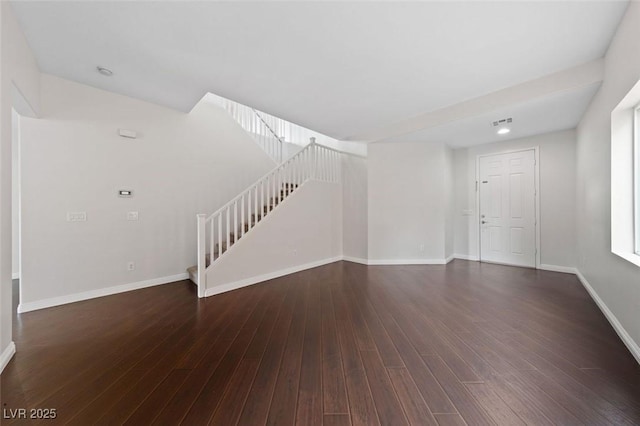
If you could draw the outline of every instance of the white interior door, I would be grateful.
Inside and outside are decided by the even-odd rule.
[[[530,267],[536,267],[536,242],[535,151],[533,149],[517,152],[484,156],[479,158],[480,226],[480,260],[491,262]]]

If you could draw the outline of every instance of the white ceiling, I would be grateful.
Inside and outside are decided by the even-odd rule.
[[[600,83],[595,83],[575,90],[558,93],[502,108],[471,117],[462,119],[401,136],[380,140],[384,142],[415,142],[444,143],[454,148],[465,147],[482,144],[526,137],[538,134],[575,128],[596,91],[600,87]],[[510,128],[511,132],[505,135],[497,135],[497,128],[492,127],[491,123],[504,118],[512,118],[513,122],[505,127]]]
[[[325,134],[341,139],[531,80],[602,57],[626,8],[627,1],[437,2],[226,2],[32,2],[12,2],[13,8],[43,72],[186,111],[190,110],[208,90]],[[115,75],[107,79],[94,71],[97,64],[113,69]]]

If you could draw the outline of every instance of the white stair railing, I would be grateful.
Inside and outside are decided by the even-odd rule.
[[[224,256],[231,246],[247,234],[266,216],[287,197],[307,181],[312,180],[334,183],[341,183],[341,156],[345,153],[328,147],[316,144],[313,137],[311,143],[299,152],[272,170],[215,212],[209,216],[202,214],[197,215],[197,250],[198,254],[197,273],[198,295],[204,298],[206,287],[206,272],[220,257]]]
[[[283,146],[286,143],[302,146],[306,146],[313,137],[319,145],[336,148],[340,148],[340,141],[277,117],[209,92],[206,96],[207,101],[219,106],[227,111],[231,116],[244,130],[248,132],[263,150],[278,164],[285,160]]]
[[[210,98],[216,103],[226,110],[237,123],[246,131],[250,134],[258,145],[278,164],[282,163],[283,147],[284,140],[278,135],[264,118],[257,111],[252,108],[225,98],[210,94]]]
[[[267,131],[260,132],[258,139],[262,141],[260,143],[263,148],[271,157],[276,163],[280,164],[283,159],[283,148],[285,141],[273,130],[272,125],[271,126],[259,112],[251,108],[251,110],[257,118],[261,124],[260,128]],[[268,133],[265,136],[264,133]]]

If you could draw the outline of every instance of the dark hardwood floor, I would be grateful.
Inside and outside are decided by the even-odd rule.
[[[198,301],[193,284],[185,281],[16,316],[14,335],[18,352],[0,377],[3,424],[20,424],[32,421],[9,419],[16,409],[56,409],[56,417],[45,424],[276,425],[376,425],[428,424],[453,425],[640,424],[640,368],[574,275],[454,260],[447,266],[367,266],[340,262]]]

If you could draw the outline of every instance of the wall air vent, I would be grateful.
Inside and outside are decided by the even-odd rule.
[[[512,118],[510,117],[511,118],[506,118],[490,122],[492,127],[497,127],[502,126],[509,123],[512,123]]]

